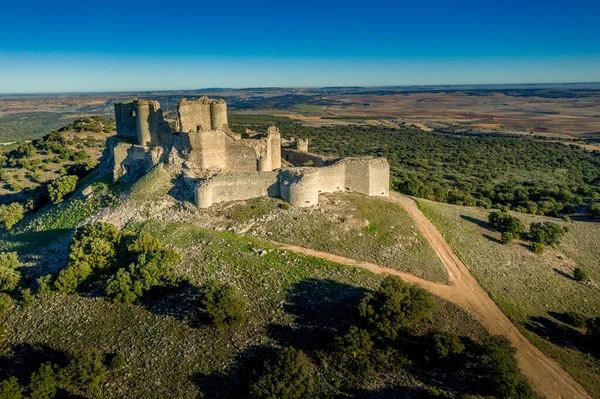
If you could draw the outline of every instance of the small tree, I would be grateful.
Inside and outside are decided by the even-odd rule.
[[[102,355],[96,351],[83,351],[75,354],[75,355],[71,361],[65,368],[61,370],[61,379],[68,384],[73,384],[85,388],[90,388],[96,386],[101,382],[105,375],[106,369],[102,361]]]
[[[369,333],[365,330],[357,327],[351,327],[344,336],[336,337],[333,345],[334,351],[333,355],[334,363],[346,373],[350,374],[352,377],[361,381],[371,378],[375,370],[375,365],[372,360],[372,350],[374,344]]]
[[[0,290],[7,291],[11,291],[18,287],[21,277],[21,273],[14,269],[20,266],[20,263],[17,256],[17,252],[2,252],[0,255]]]
[[[75,191],[79,178],[74,175],[66,175],[58,178],[51,182],[48,186],[48,192],[50,199],[54,204],[58,204],[62,203],[64,199]]]
[[[247,301],[236,288],[230,285],[213,281],[209,281],[206,285],[204,291],[204,295],[201,301],[201,305],[202,309],[213,323],[220,329],[245,323],[247,319],[246,313],[247,305]]]
[[[125,357],[122,353],[118,353],[111,357],[108,367],[110,370],[114,370],[122,368],[125,364]]]
[[[531,251],[537,254],[540,254],[544,252],[545,248],[543,244],[538,242],[532,242],[530,245],[530,247]]]
[[[421,288],[414,285],[409,286],[397,277],[388,276],[383,280],[377,292],[366,294],[359,305],[359,314],[372,329],[376,336],[383,338],[395,339],[401,329],[422,321],[428,318],[433,308],[433,302],[430,295]]]
[[[430,334],[431,345],[437,359],[447,359],[459,354],[463,352],[465,348],[460,339],[457,335],[448,332],[442,331],[435,331]]]
[[[589,212],[592,216],[596,217],[600,217],[600,203],[593,203],[589,208]]]
[[[50,363],[43,363],[36,373],[32,374],[29,384],[27,388],[31,399],[52,399],[56,395],[57,389],[57,382],[55,373]]]
[[[14,202],[8,205],[0,205],[0,224],[3,225],[6,230],[9,230],[24,217],[25,208],[20,203]]]
[[[576,281],[581,281],[579,282],[585,281],[588,279],[588,275],[586,271],[584,269],[577,267],[576,267],[573,272],[573,276]]]
[[[22,395],[21,391],[22,389],[16,377],[11,377],[10,379],[6,380],[0,382],[0,398],[5,399],[21,399]]]
[[[530,227],[530,234],[532,241],[546,245],[552,245],[560,242],[560,240],[565,233],[565,230],[561,226],[556,223],[552,222],[543,222],[539,223],[532,223]]]
[[[508,243],[514,239],[518,239],[523,231],[524,230],[524,226],[521,220],[517,218],[512,216],[507,212],[494,212],[489,215],[488,220],[491,226],[502,233],[502,243]]]
[[[302,351],[289,347],[280,351],[274,359],[270,359],[265,362],[263,366],[263,370],[256,376],[255,381],[249,386],[249,397],[255,399],[302,399],[311,397],[314,391],[314,376],[313,378],[314,367],[308,358]]]

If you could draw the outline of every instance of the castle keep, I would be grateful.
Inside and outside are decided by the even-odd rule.
[[[272,125],[265,133],[249,132],[236,134],[228,127],[227,106],[224,100],[215,100],[204,97],[196,100],[181,100],[178,106],[176,129],[172,129],[164,119],[160,104],[156,101],[137,99],[115,104],[117,134],[109,143],[112,162],[113,181],[129,182],[136,180],[159,163],[164,163],[183,176],[194,192],[196,205],[200,207],[207,207],[219,202],[249,199],[264,196],[279,197],[298,207],[317,205],[319,194],[341,191],[352,191],[371,196],[387,196],[389,188],[389,166],[386,159],[367,157],[338,159],[319,156],[308,152],[308,141],[300,139],[283,143],[278,129]]]

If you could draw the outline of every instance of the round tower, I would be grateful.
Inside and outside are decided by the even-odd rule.
[[[227,114],[227,104],[222,98],[217,101],[213,101],[210,105],[211,119],[211,126],[212,130],[223,130],[228,127]]]

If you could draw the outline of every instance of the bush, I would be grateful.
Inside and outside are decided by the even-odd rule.
[[[67,384],[73,384],[83,388],[91,388],[96,386],[101,382],[105,375],[106,369],[102,361],[102,355],[96,351],[83,351],[75,354],[72,360],[65,368],[61,370],[61,379]]]
[[[560,242],[560,240],[565,233],[565,230],[561,226],[556,223],[552,222],[543,222],[539,223],[532,223],[530,227],[530,234],[532,241],[546,245],[552,245]]]
[[[388,276],[383,280],[377,292],[365,294],[360,304],[359,309],[360,315],[378,338],[396,339],[400,330],[427,319],[433,309],[433,302],[430,295],[422,289],[414,285],[409,286],[397,277]]]
[[[14,202],[8,205],[0,205],[0,224],[3,225],[6,230],[9,230],[24,217],[25,208],[20,203]]]
[[[457,335],[448,332],[442,331],[436,331],[431,333],[429,337],[430,339],[432,348],[437,359],[447,359],[462,353],[465,348],[460,339]]]
[[[6,380],[0,382],[0,398],[5,399],[22,399],[21,388],[16,377],[11,377],[10,379]]]
[[[230,285],[213,281],[209,281],[206,285],[204,291],[204,295],[201,301],[201,308],[215,326],[220,329],[245,323],[247,319],[246,313],[247,307],[247,301],[236,288]]]
[[[27,389],[29,393],[29,397],[32,399],[51,399],[56,395],[57,389],[57,382],[55,373],[50,363],[43,363],[37,371],[32,375]]]
[[[302,351],[289,347],[280,351],[274,359],[270,359],[265,362],[262,371],[256,376],[255,381],[249,386],[249,394],[250,398],[273,399],[302,399],[311,397],[314,391],[314,380],[313,373],[314,367],[308,358]]]
[[[54,204],[58,204],[62,203],[64,199],[75,191],[79,178],[74,175],[68,175],[57,178],[48,185],[48,192],[50,199]]]
[[[520,237],[520,235],[524,230],[524,226],[521,220],[517,218],[512,216],[507,212],[494,212],[489,215],[488,220],[491,226],[497,230],[503,233],[508,237],[516,239]]]
[[[0,255],[0,290],[5,291],[11,291],[17,288],[19,284],[21,277],[21,273],[14,269],[20,266],[20,264],[16,252],[2,252]]]
[[[374,344],[369,333],[365,330],[357,327],[351,327],[345,335],[340,337],[335,337],[333,347],[333,363],[345,373],[361,382],[371,378],[375,370],[375,365],[372,360],[372,351]]]
[[[588,277],[588,275],[586,271],[581,268],[577,267],[576,267],[573,272],[573,278],[577,281],[581,282],[583,281],[587,281]]]
[[[600,203],[593,203],[589,208],[589,212],[592,216],[596,217],[600,217]]]
[[[2,317],[7,314],[9,309],[12,303],[12,299],[8,294],[4,293],[0,293],[0,317]]]
[[[517,362],[514,356],[516,350],[504,336],[492,336],[485,340],[482,346],[482,351],[481,360],[484,373],[483,377],[492,394],[500,398],[507,398],[524,399],[533,398],[533,391],[525,379],[521,376]]]
[[[108,367],[110,370],[114,370],[122,368],[125,364],[125,357],[122,353],[118,353],[111,357]]]
[[[511,242],[514,238],[514,234],[509,232],[502,232],[501,237],[501,241],[503,244],[507,244]]]
[[[532,242],[530,245],[530,247],[531,251],[537,254],[539,254],[543,253],[545,249],[544,245],[538,242]]]
[[[129,264],[127,271],[123,268],[119,269],[116,275],[109,279],[107,287],[107,294],[119,301],[131,303],[153,287],[174,285],[176,280],[173,265],[180,260],[179,254],[172,250],[163,248],[159,240],[147,233],[142,232],[138,235],[124,234],[120,244],[119,259],[120,264]]]

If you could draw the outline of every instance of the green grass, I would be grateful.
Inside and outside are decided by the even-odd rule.
[[[287,338],[305,339],[312,325],[306,322],[339,326],[348,321],[340,317],[340,310],[357,299],[366,290],[377,287],[382,277],[360,270],[309,257],[289,253],[246,238],[239,238],[228,232],[215,232],[198,228],[188,224],[149,223],[131,225],[131,229],[148,231],[182,254],[183,259],[177,266],[176,273],[190,280],[188,284],[179,290],[162,294],[137,305],[118,304],[96,295],[52,295],[39,297],[30,308],[13,308],[5,321],[6,332],[2,339],[2,348],[21,348],[37,345],[68,354],[83,349],[95,348],[105,353],[123,352],[127,361],[125,367],[108,373],[106,382],[87,392],[73,392],[86,397],[165,397],[194,398],[198,396],[203,376],[226,370],[253,348],[280,346],[283,332]],[[249,321],[246,326],[220,333],[202,320],[197,309],[202,285],[210,278],[236,285],[249,299]],[[438,307],[433,316],[433,325],[478,340],[486,334],[484,329],[462,310],[442,300],[436,300]],[[415,388],[428,387],[428,376],[411,371],[399,373],[393,383]],[[319,381],[318,389],[332,389],[329,382]]]
[[[234,205],[225,205],[223,209],[217,212],[224,214],[229,222],[229,228],[248,235],[306,247],[377,264],[407,272],[434,281],[447,282],[447,273],[441,262],[427,241],[423,238],[414,222],[402,207],[397,204],[385,200],[352,193],[320,195],[318,207],[282,209],[280,200],[269,198],[256,199]],[[208,218],[217,216],[209,213]]]
[[[600,253],[598,245],[600,234],[600,224],[592,222],[579,222],[567,223],[551,220],[562,225],[569,225],[571,229],[556,248],[547,248],[542,255],[533,254],[523,242],[517,241],[507,245],[499,243],[500,234],[489,229],[487,222],[488,211],[474,208],[463,207],[420,200],[421,207],[427,215],[438,227],[481,284],[500,307],[517,325],[531,341],[550,356],[554,358],[595,396],[600,398],[600,363],[587,354],[581,332],[563,324],[553,316],[553,312],[578,311],[589,317],[600,316],[600,290],[597,284],[600,280]],[[572,279],[572,269],[577,266],[584,268],[595,283],[583,284]],[[519,214],[514,214],[527,224],[552,219]]]
[[[294,107],[303,112],[320,115],[326,114],[322,107],[314,105],[306,104],[299,104]]]

